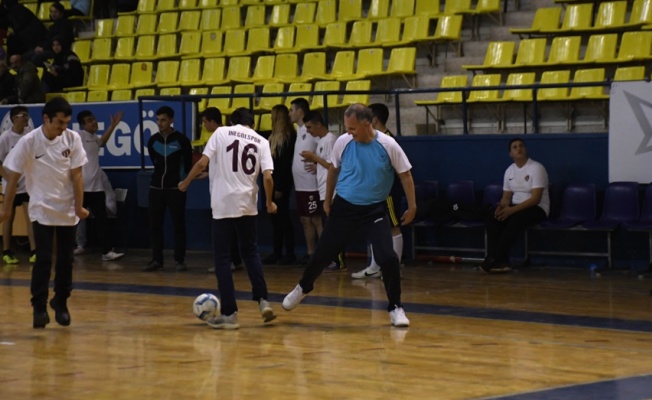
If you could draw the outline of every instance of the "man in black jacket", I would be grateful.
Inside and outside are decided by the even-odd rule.
[[[157,123],[160,131],[150,137],[147,147],[154,167],[154,171],[151,179],[149,197],[149,211],[152,252],[152,260],[144,267],[143,271],[155,271],[163,269],[163,248],[164,236],[163,231],[166,207],[170,209],[173,225],[175,243],[174,248],[175,268],[178,272],[187,270],[185,263],[186,241],[185,211],[186,201],[186,193],[179,190],[178,185],[187,175],[192,165],[192,150],[190,141],[185,135],[179,132],[172,127],[174,120],[174,112],[169,106],[163,106],[156,111]]]

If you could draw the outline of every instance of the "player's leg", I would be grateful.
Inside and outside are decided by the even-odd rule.
[[[56,238],[56,248],[57,254],[55,268],[54,290],[55,294],[50,302],[50,306],[55,310],[55,320],[61,325],[66,326],[70,324],[70,316],[67,306],[67,300],[70,296],[72,289],[72,273],[74,257],[73,253],[73,249],[75,237],[75,226],[55,226]]]
[[[31,302],[33,307],[34,315],[33,328],[44,328],[46,324],[50,321],[47,311],[47,303],[50,277],[51,271],[54,236],[54,227],[50,226],[42,225],[37,222],[32,222],[33,226],[36,244],[37,258],[32,271],[32,277],[30,286],[31,296]]]
[[[163,269],[163,242],[164,244],[163,229],[166,206],[163,189],[150,188],[149,195],[149,207],[148,205],[150,235],[152,251],[152,261],[142,270],[147,271],[154,271],[159,269]]]
[[[29,244],[30,248],[30,260],[29,258],[30,263],[35,263],[36,259],[36,244],[34,236],[33,226],[29,218],[29,202],[24,202],[22,205],[23,212],[25,223],[25,227],[28,237]]]
[[[169,201],[169,205],[172,219],[174,234],[174,258],[176,262],[175,269],[178,271],[183,271],[187,270],[185,263],[185,259],[187,239],[185,213],[186,215],[186,193],[176,189],[172,190],[166,190]]]
[[[16,207],[12,206],[12,211],[10,216],[8,220],[4,222],[2,226],[3,244],[3,260],[5,264],[15,264],[19,262],[15,255],[11,249],[11,241],[12,237],[13,225],[16,209]]]

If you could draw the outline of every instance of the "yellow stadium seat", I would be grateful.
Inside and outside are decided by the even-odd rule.
[[[402,0],[400,1],[393,1],[391,5],[390,16],[397,18],[403,18],[413,16],[415,12],[415,0]]]
[[[296,26],[295,42],[295,47],[297,51],[303,51],[315,49],[322,47],[319,42],[320,38],[320,34],[319,27],[313,24],[305,24]]]
[[[354,80],[359,80],[375,76],[379,76],[384,74],[383,65],[384,53],[382,48],[371,48],[360,50],[357,57],[357,65],[356,72],[348,76],[342,75],[335,75],[331,74],[334,79],[347,81]]]
[[[222,17],[221,30],[236,29],[241,27],[241,10],[239,6],[231,6],[227,7],[222,7]]]
[[[289,83],[297,81],[299,79],[298,74],[298,58],[297,54],[277,54],[274,67],[274,81],[278,82]]]
[[[86,91],[70,91],[72,92],[67,92],[65,96],[69,103],[85,103],[86,101]]]
[[[310,102],[309,94],[303,95],[289,94],[291,93],[312,92],[312,83],[306,83],[294,82],[296,83],[291,83],[287,91],[288,95],[286,96],[285,105],[290,109],[291,102],[298,98],[305,98]]]
[[[76,53],[82,64],[87,63],[91,61],[91,57],[92,41],[90,40],[77,40],[72,43],[72,51]]]
[[[154,85],[153,78],[153,62],[134,62],[131,67],[131,71],[130,86],[133,88],[139,88],[146,87]]]
[[[179,55],[177,51],[177,34],[171,33],[173,34],[165,34],[158,36],[158,40],[155,57],[158,59],[167,58],[171,58],[176,57]]]
[[[115,63],[111,65],[111,72],[108,85],[108,88],[112,90],[125,90],[130,88],[131,64],[125,63]],[[129,96],[131,99],[131,92],[129,89]],[[112,98],[113,100],[113,93]]]
[[[231,57],[229,60],[226,79],[231,82],[238,82],[247,81],[250,79],[251,63],[251,58],[248,56],[243,56],[241,57]]]
[[[224,58],[208,58],[204,60],[204,62],[201,81],[202,79],[203,84],[210,86],[221,85],[227,83],[228,81],[225,76],[226,70],[226,62]]]
[[[328,75],[330,79],[339,79],[340,77],[344,79],[352,77],[354,73],[355,59],[355,51],[338,51],[335,56],[330,74]]]
[[[240,4],[240,0],[220,0],[220,5],[221,7],[230,6],[236,6]]]
[[[239,0],[239,3],[239,4],[244,5],[255,5],[263,2],[263,0]],[[237,5],[238,1],[234,0]]]
[[[612,28],[620,28],[625,26],[625,20],[627,9],[627,1],[609,1],[600,3],[593,27],[594,30],[604,30]]]
[[[376,24],[376,35],[373,43],[375,46],[392,47],[402,44],[401,37],[401,20],[397,18],[387,18],[379,20]]]
[[[318,110],[322,109],[326,106],[331,107],[337,107],[339,104],[339,94],[319,94],[315,93],[312,98],[310,105],[310,110]],[[340,90],[340,82],[336,81],[322,81],[315,83],[314,88],[314,92],[332,92]],[[327,104],[325,104],[324,97],[326,97]]]
[[[177,87],[168,87],[160,89],[159,94],[161,96],[174,96],[181,95],[182,93],[181,88]]]
[[[202,55],[201,50],[201,45],[202,33],[196,30],[194,31],[190,31],[182,32],[181,35],[179,50],[179,55],[183,57],[198,57]]]
[[[86,84],[89,90],[94,90],[105,89],[108,87],[108,83],[110,72],[110,65],[106,64],[96,64],[98,65],[93,65],[89,68],[87,84]]]
[[[179,69],[179,77],[178,79],[179,85],[184,87],[191,86],[197,86],[202,84],[201,77],[201,61],[198,59],[186,59],[181,62]]]
[[[178,30],[183,32],[184,31],[195,31],[199,29],[201,18],[201,11],[197,10],[185,10],[187,11],[182,11],[180,17],[178,26]]]
[[[260,121],[256,129],[261,132],[267,132],[272,130],[272,125],[271,114],[267,113],[268,114],[262,114],[260,117]]]
[[[341,106],[347,106],[356,103],[369,104],[369,94],[350,94],[347,92],[358,91],[369,91],[371,88],[371,80],[358,80],[356,81],[351,81],[347,82],[345,89],[347,93],[343,97],[342,101]]]
[[[523,73],[510,73],[505,84],[508,86],[519,86],[532,85],[535,83],[536,75],[534,72],[527,72]],[[510,101],[531,102],[533,98],[532,89],[506,89],[503,94],[502,101]]]
[[[119,37],[131,36],[135,34],[136,19],[136,15],[119,15],[116,20],[115,35]]]
[[[577,30],[590,30],[593,19],[593,3],[588,3],[586,4],[573,4],[566,7],[561,27],[557,32],[561,32]],[[540,32],[548,32],[543,30]]]
[[[284,86],[282,83],[268,83],[263,86],[262,93],[265,94],[279,94],[276,96],[261,96],[258,104],[256,107],[257,110],[270,111],[274,106],[279,104],[283,104],[283,100]]]
[[[614,77],[614,81],[628,81],[645,80],[645,66],[637,66],[635,67],[621,67],[616,69]]]
[[[165,87],[178,86],[179,61],[160,61],[157,66],[156,77],[155,81],[158,87]]]
[[[156,6],[156,11],[159,13],[163,12],[176,10],[177,6],[177,0],[158,0]]]
[[[156,34],[157,32],[156,30],[157,26],[158,18],[157,14],[146,14],[142,15],[139,15],[136,25],[136,29],[135,34],[138,36]]]
[[[453,15],[449,16],[442,16],[438,18],[437,24],[433,40],[436,42],[444,42],[457,43],[456,49],[456,53],[461,56],[461,49],[462,41],[461,37],[463,17],[460,15]]]
[[[108,101],[108,91],[104,90],[89,90],[87,94],[87,102],[104,102]]]
[[[191,95],[204,95],[208,94],[209,90],[209,89],[205,87],[200,87],[202,88],[190,88],[188,94]],[[203,111],[206,107],[207,102],[207,98],[203,98],[197,101],[197,106],[199,111]],[[209,132],[210,135],[213,132]],[[202,134],[203,136],[203,132],[202,130]],[[195,144],[192,145],[195,146]]]
[[[307,81],[317,79],[327,79],[328,77],[326,70],[326,53],[322,52],[311,52],[304,55],[302,66],[301,79]]]
[[[38,15],[38,3],[34,2],[35,3],[23,3],[23,4],[32,14],[37,15]]]
[[[339,11],[338,20],[344,22],[360,20],[362,19],[362,0],[339,0],[339,4],[338,11]]]
[[[321,26],[325,26],[329,24],[333,23],[337,21],[337,5],[336,0],[319,0],[317,4],[317,9],[315,17],[315,23]]]
[[[537,99],[540,101],[551,101],[566,100],[568,97],[568,87],[559,87],[555,88],[549,88],[539,89],[537,93]],[[568,83],[570,78],[570,70],[563,70],[561,71],[547,71],[543,72],[540,82],[542,84],[549,84]]]
[[[453,1],[446,1],[444,7],[444,15],[451,15],[468,12],[472,10],[471,5],[471,0],[457,0]]]
[[[476,102],[493,101],[497,100],[499,97],[499,90],[493,89],[488,90],[473,90],[469,92],[467,102],[472,103]],[[478,88],[490,86],[500,86],[501,82],[501,74],[487,74],[485,75],[478,75],[474,76],[471,87]]]
[[[368,14],[367,18],[372,19],[383,19],[389,17],[389,0],[371,0],[371,2],[368,10]]]
[[[132,100],[132,90],[128,89],[118,89],[120,90],[115,90],[111,92],[111,101],[127,101]]]
[[[612,62],[615,60],[618,35],[614,33],[615,34],[593,35],[589,38],[584,57],[581,62],[584,63],[597,63]]]
[[[155,45],[156,41],[156,35],[146,35],[144,36],[139,36],[136,46],[135,54],[135,58],[139,60],[151,60],[156,59],[156,53],[155,55],[156,47]]]
[[[581,43],[581,36],[575,36],[571,37],[555,37],[552,42],[549,55],[547,62],[548,65],[565,64],[574,64],[578,62],[579,58]]]
[[[415,101],[415,105],[420,106],[461,103],[463,100],[463,91],[443,91],[437,93],[437,96],[435,100],[421,100]],[[468,81],[468,75],[449,75],[443,77],[440,86],[440,88],[446,89],[467,87]]]
[[[648,24],[652,24],[652,0],[634,0],[631,11],[630,16],[628,23],[629,25],[638,26]]]
[[[212,97],[208,99],[207,106],[210,107],[215,107],[219,109],[223,114],[228,114],[231,110],[231,97]],[[229,86],[216,86],[211,89],[211,95],[230,95],[232,92],[232,88]]]
[[[296,5],[293,21],[293,25],[310,24],[314,24],[315,20],[316,3],[310,2],[304,2]]]
[[[223,49],[224,53],[228,56],[232,56],[243,55],[247,53],[245,48],[246,38],[246,29],[230,29],[225,32],[224,36],[225,36],[224,40]]]
[[[536,38],[534,39],[524,39],[520,41],[514,65],[516,67],[523,67],[541,65],[545,65],[545,57],[547,42],[546,38]]]
[[[245,77],[231,79],[234,81],[237,82],[251,82],[258,85],[262,85],[266,83],[273,82],[273,77],[275,60],[275,56],[271,55],[267,55],[259,57],[256,62],[253,73],[251,77]]]
[[[119,61],[130,61],[133,59],[135,38],[133,37],[121,37],[117,39],[116,49],[114,54],[114,58]]]
[[[219,7],[219,0],[199,0],[199,8],[214,9],[218,7]]]
[[[178,7],[181,10],[193,10],[197,9],[198,5],[198,1],[196,0],[179,0]]]
[[[415,11],[415,15],[424,15],[430,17],[434,17],[440,15],[441,9],[440,0],[416,0]]]
[[[113,35],[114,23],[114,19],[108,18],[110,19],[99,19],[95,20],[95,38],[106,37],[112,37]]]
[[[112,38],[98,38],[93,40],[91,58],[90,62],[99,62],[110,61],[114,59],[112,48]],[[79,54],[75,49],[75,53]],[[77,43],[78,41],[74,42]]]
[[[42,2],[38,8],[36,15],[41,21],[49,21],[49,10],[53,2]]]
[[[510,29],[511,33],[518,34],[526,34],[537,33],[543,31],[554,31],[559,29],[562,7],[550,7],[548,8],[538,8],[536,12],[530,28],[516,28]]]
[[[157,34],[164,34],[177,32],[178,28],[179,14],[176,12],[164,12],[159,15]]]
[[[418,42],[432,40],[429,35],[430,23],[430,17],[423,15],[408,17],[404,19],[403,26],[403,35],[401,41],[404,44],[410,44]]]
[[[136,100],[143,96],[152,96],[156,95],[156,90],[153,88],[144,88],[140,89],[136,89],[134,95],[134,99]]]
[[[271,52],[270,41],[270,29],[267,27],[259,27],[255,28],[252,28],[247,31],[247,38],[246,53],[251,54]]]
[[[265,5],[261,4],[257,5],[249,5],[246,10],[246,13],[244,26],[248,28],[260,27],[266,25],[266,10]]]
[[[584,86],[582,87],[572,87],[570,94],[569,99],[574,100],[585,99],[598,100],[607,99],[610,97],[605,92],[605,86]],[[605,72],[604,68],[596,68],[594,69],[577,70],[574,75],[573,82],[576,83],[605,82]]]
[[[201,56],[208,58],[219,56],[223,54],[222,43],[223,39],[223,35],[221,31],[202,31],[201,48]]]
[[[282,27],[288,25],[290,20],[290,4],[275,4],[272,8],[268,25],[272,27]]]
[[[206,31],[210,30],[211,31],[219,30],[221,25],[222,10],[218,8],[214,9],[206,9],[202,11],[200,23],[200,29]]]
[[[383,73],[386,75],[401,75],[410,88],[416,88],[416,55],[417,51],[416,47],[409,47],[407,48],[395,48],[391,51],[387,70]],[[413,79],[409,79],[407,75],[410,75]]]
[[[622,35],[617,59],[614,61],[618,62],[642,60],[646,60],[651,58],[650,50],[652,46],[652,32],[648,31],[633,31],[631,32],[626,32]]]
[[[249,97],[233,97],[231,104],[231,108],[234,110],[238,108],[244,107],[249,109],[253,109],[253,96]],[[239,84],[234,86],[233,90],[233,94],[248,94],[255,95],[255,86],[252,84]]]
[[[480,69],[484,69],[508,67],[511,66],[514,55],[515,42],[511,41],[507,42],[490,42],[485,57],[483,65],[463,65],[462,67],[469,70]]]
[[[296,52],[294,40],[295,36],[295,26],[285,26],[278,28],[273,48],[274,52],[278,53],[289,52]]]
[[[323,42],[323,46],[327,48],[337,48],[346,47],[347,33],[347,24],[343,22],[334,22],[326,26]]]
[[[352,29],[345,47],[352,48],[362,47],[366,47],[371,46],[372,42],[372,22],[367,20],[361,20],[353,23]]]

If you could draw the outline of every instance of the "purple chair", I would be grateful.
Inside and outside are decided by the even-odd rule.
[[[483,194],[483,200],[482,205],[490,205],[495,207],[500,201],[502,199],[503,191],[503,185],[499,183],[489,183],[485,188]]]
[[[431,180],[427,181],[423,181],[415,184],[415,196],[418,201],[438,198],[438,191],[439,193],[438,185],[438,181]]]
[[[624,223],[630,223],[638,220],[640,215],[639,200],[639,184],[636,182],[614,182],[609,184],[605,192],[604,204],[602,214],[598,220],[591,221],[581,224],[584,228],[592,230],[606,230],[613,231],[619,226]]]
[[[460,205],[471,206],[475,205],[474,182],[470,180],[466,180],[464,181],[460,181],[449,184],[446,191],[446,198],[452,205],[458,204]]]
[[[626,230],[634,232],[647,232],[649,239],[649,247],[650,263],[647,271],[643,272],[647,274],[652,273],[652,184],[649,184],[646,189],[643,201],[641,214],[638,220],[634,221],[625,222],[621,225]]]
[[[563,194],[561,209],[558,217],[546,220],[539,224],[539,227],[545,229],[567,229],[595,219],[597,214],[596,207],[596,188],[594,184],[588,183],[579,183],[567,186]]]

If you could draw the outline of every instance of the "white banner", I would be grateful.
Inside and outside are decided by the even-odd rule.
[[[652,182],[652,83],[640,81],[634,82],[614,82],[611,87],[610,97],[609,136],[609,182],[620,181],[633,181],[645,184]]]

